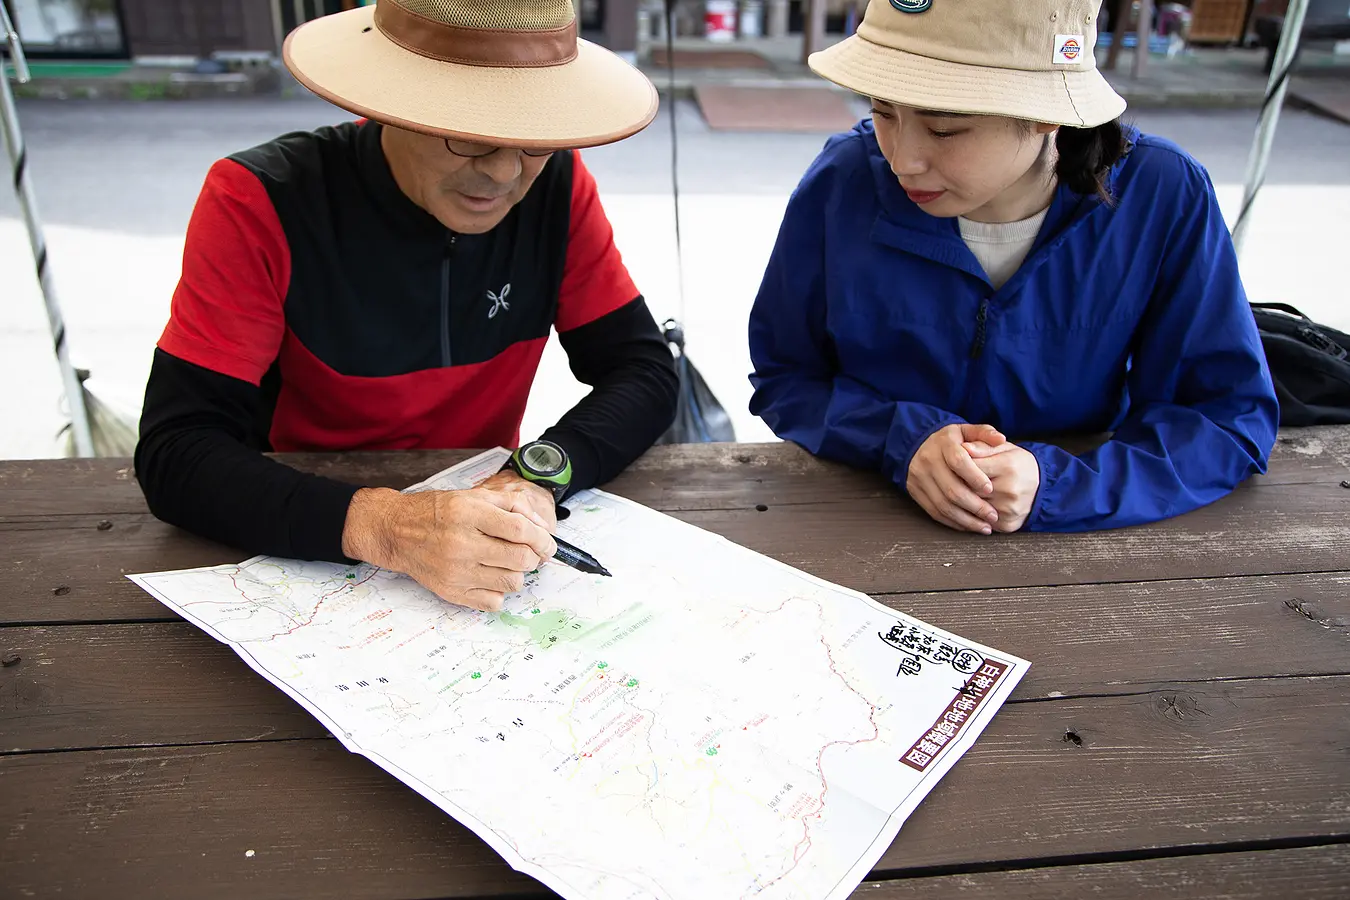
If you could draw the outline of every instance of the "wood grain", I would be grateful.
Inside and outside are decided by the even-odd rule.
[[[960,536],[935,525],[881,478],[814,459],[791,444],[656,447],[609,488],[823,577],[875,594],[926,621],[1032,659],[1032,670],[980,740],[917,810],[877,868],[888,880],[863,886],[858,895],[899,899],[934,890],[972,897],[1130,896],[1341,897],[1350,889],[1350,675],[1350,584],[1350,490],[1350,428],[1283,431],[1268,471],[1205,510],[1152,526],[1086,535]],[[150,517],[127,460],[0,462],[0,627],[0,651],[22,657],[0,671],[0,856],[5,895],[131,897],[332,896],[386,898],[547,895],[537,883],[510,870],[484,843],[374,765],[341,749],[312,718],[232,655],[139,590],[124,574],[237,561],[242,553],[182,533]],[[362,483],[403,487],[470,455],[464,451],[285,455],[296,467]],[[1134,857],[1288,841],[1341,842],[1336,846],[1149,859]],[[908,878],[1005,864],[1018,871]],[[1068,858],[1108,859],[1117,853],[1134,861],[1052,866]],[[20,624],[141,621],[144,625]]]
[[[955,533],[927,519],[906,499],[828,503],[772,508],[755,518],[742,512],[690,511],[678,517],[826,580],[870,594],[1314,572],[1341,570],[1350,556],[1350,492],[1331,484],[1248,485],[1214,504],[1177,518],[1145,526],[1079,534],[1022,533],[989,537]]]
[[[1247,485],[1223,500],[1185,516],[1147,526],[1081,534],[1024,533],[986,537],[953,532],[927,519],[912,502],[894,495],[733,510],[687,510],[673,515],[823,579],[871,594],[1336,571],[1350,561],[1350,491],[1333,484]],[[0,624],[166,618],[163,607],[122,576],[129,574],[240,561],[244,554],[191,536],[146,514],[27,516],[0,525],[0,576],[10,588],[0,596]]]
[[[995,591],[960,592],[882,597],[890,605],[963,636],[1031,660],[1033,666],[1013,695],[1015,699],[1134,693],[1164,682],[1286,675],[1350,674],[1350,574]],[[317,737],[327,733],[306,711],[251,670],[233,651],[186,622],[151,624],[25,627],[0,630],[0,652],[20,654],[20,663],[0,670],[0,752]]]
[[[956,862],[998,861],[1328,835],[1350,835],[1350,677],[1284,678],[1158,687],[1137,695],[1005,705],[978,741],[913,814],[876,868],[889,871]]]
[[[352,898],[478,897],[541,890],[537,882],[513,872],[483,841],[373,764],[329,740],[21,756],[0,759],[0,807],[5,817],[0,833],[0,863],[6,897],[75,896],[115,900],[337,897]]]
[[[793,444],[780,442],[756,444],[705,444],[671,445],[653,448],[606,488],[659,509],[738,509],[761,503],[779,504],[891,494],[897,490],[878,475],[818,460]],[[31,515],[142,513],[147,511],[129,459],[93,460],[21,460],[0,462],[0,521]],[[275,454],[277,458],[297,468],[353,483],[401,489],[474,454],[473,450],[373,452]],[[1272,451],[1268,473],[1252,480],[1258,484],[1333,483],[1350,477],[1350,428],[1336,426],[1284,430]],[[1076,452],[1100,442],[1100,436],[1086,436],[1055,441]]]
[[[0,759],[0,865],[16,895],[97,894],[101,897],[329,896],[390,898],[480,896],[526,891],[529,885],[468,832],[377,767],[327,739],[6,756]],[[985,733],[912,816],[877,868],[887,873],[1116,852],[1167,852],[1170,848],[1350,835],[1350,677],[1308,679],[1288,678],[1163,687],[1141,695],[1015,704],[1003,708]]]
[[[1086,896],[1096,900],[1232,900],[1342,900],[1350,895],[1350,844],[1337,844],[1296,849],[1221,853],[1085,865],[1053,866],[1023,870],[913,878],[861,884],[851,900],[932,900],[945,897],[957,900],[1059,900]]]

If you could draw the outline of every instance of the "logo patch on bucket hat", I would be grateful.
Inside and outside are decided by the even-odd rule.
[[[920,13],[929,9],[932,4],[932,0],[890,0],[891,6],[899,11],[907,13]]]
[[[1083,53],[1084,39],[1082,35],[1056,35],[1054,41],[1054,49],[1052,63],[1060,65],[1074,65]]]

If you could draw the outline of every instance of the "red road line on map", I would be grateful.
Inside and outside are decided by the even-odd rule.
[[[345,582],[339,587],[320,596],[313,609],[309,614],[307,619],[294,625],[287,630],[259,640],[265,641],[292,634],[300,628],[308,626],[312,623],[323,603],[328,599],[337,594],[369,581],[380,569],[372,568],[368,574],[359,580]],[[237,572],[229,576],[234,587],[246,601],[256,602],[245,593],[235,580]]]
[[[803,856],[812,847],[808,820],[819,816],[830,787],[823,771],[823,757],[828,750],[835,746],[854,746],[873,741],[879,738],[879,728],[874,718],[876,710],[874,706],[858,693],[838,671],[828,645],[822,635],[820,640],[828,658],[831,671],[846,687],[869,707],[869,721],[873,727],[873,735],[867,738],[853,741],[835,741],[822,747],[817,756],[817,771],[823,785],[821,792],[817,798],[815,811],[802,817],[803,837],[794,848],[792,865],[778,876],[761,887],[760,891],[766,890],[789,875],[799,864]]]

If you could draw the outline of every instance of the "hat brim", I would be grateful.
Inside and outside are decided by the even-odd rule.
[[[1030,71],[969,65],[930,58],[871,43],[856,34],[827,49],[813,53],[807,61],[811,69],[824,78],[863,95],[919,109],[999,116],[1083,128],[1094,127],[1115,119],[1125,111],[1126,103],[1095,68],[1082,70]]]
[[[575,149],[612,143],[642,130],[656,117],[658,93],[645,75],[611,52],[585,40],[578,40],[578,55],[568,63],[545,67],[504,67],[456,64],[423,57],[392,42],[374,24],[374,5],[316,18],[291,32],[283,45],[283,61],[298,81],[314,93],[345,110],[397,127],[437,136],[526,149]]]

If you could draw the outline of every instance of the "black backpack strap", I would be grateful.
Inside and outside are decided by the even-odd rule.
[[[1294,316],[1307,322],[1312,322],[1306,315],[1296,308],[1288,304],[1276,302],[1272,303],[1253,303],[1250,304],[1252,308],[1257,310],[1274,311],[1282,312]]]

